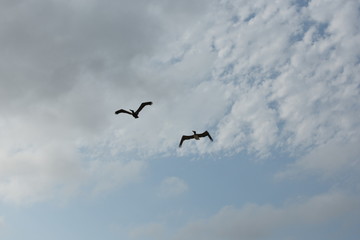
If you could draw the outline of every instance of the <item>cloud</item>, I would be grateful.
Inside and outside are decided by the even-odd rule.
[[[62,201],[77,195],[85,189],[89,188],[91,192],[96,194],[137,180],[145,168],[145,163],[141,161],[131,160],[107,160],[101,161],[97,160],[83,161],[78,152],[74,152],[72,148],[68,146],[62,147],[50,144],[36,148],[23,149],[11,154],[1,152],[0,189],[0,196],[2,200],[9,203],[24,204],[47,200],[53,200]]]
[[[160,190],[159,195],[163,197],[172,197],[177,196],[182,194],[188,190],[188,186],[185,181],[177,177],[167,177],[167,178],[163,180],[160,186]]]
[[[19,203],[29,203],[51,199],[65,198],[80,191],[85,187],[95,192],[107,190],[132,182],[140,176],[147,164],[137,156],[130,155],[128,151],[140,148],[144,134],[136,129],[148,129],[146,122],[140,120],[136,124],[113,114],[117,108],[137,106],[142,98],[153,100],[158,93],[157,87],[148,92],[150,86],[157,85],[155,77],[149,80],[138,71],[137,59],[154,53],[167,40],[172,37],[170,29],[176,23],[178,18],[191,22],[204,8],[196,3],[192,11],[181,12],[187,5],[180,3],[173,7],[166,1],[137,2],[121,1],[89,1],[73,0],[65,3],[57,1],[6,1],[1,3],[0,45],[4,50],[0,60],[1,79],[0,100],[1,111],[0,126],[2,133],[0,155],[0,199],[7,202]],[[145,149],[153,150],[163,143],[167,133],[165,128],[162,132],[163,138],[158,142],[151,143],[152,132],[146,136],[145,142],[150,144]],[[160,13],[153,12],[154,6],[161,9]],[[162,129],[161,122],[154,130]],[[162,16],[171,21],[163,21]],[[124,130],[126,125],[130,125],[128,130]],[[174,14],[165,16],[169,11]],[[169,148],[169,142],[163,145]],[[165,111],[166,107],[157,111]],[[177,31],[182,29],[179,24]]]
[[[33,202],[42,199],[47,199],[48,194],[58,191],[70,192],[78,185],[75,183],[82,179],[82,173],[75,159],[77,154],[67,149],[58,149],[54,146],[48,145],[41,149],[33,148],[24,149],[11,153],[2,150],[1,155],[0,194],[2,199],[6,201],[19,203],[23,201]]]
[[[94,180],[94,187],[93,191],[95,194],[103,192],[123,185],[136,180],[139,178],[146,167],[146,163],[142,161],[138,161],[134,160],[126,162],[118,161],[103,162],[99,161],[95,161],[91,162],[89,169],[90,180]]]
[[[318,0],[315,7],[311,4],[307,7],[299,9],[289,2],[279,4],[267,3],[263,1],[258,1],[245,7],[237,1],[226,1],[232,6],[231,10],[226,9],[218,14],[220,20],[212,32],[214,41],[213,45],[219,55],[214,65],[214,77],[228,84],[233,90],[233,102],[232,109],[218,126],[223,148],[236,149],[242,146],[261,152],[268,152],[270,148],[281,146],[288,149],[306,148],[313,145],[325,142],[337,135],[351,136],[355,132],[359,132],[357,120],[353,112],[358,110],[359,106],[356,102],[358,98],[358,64],[355,56],[360,53],[355,49],[356,54],[343,45],[343,41],[349,41],[350,45],[354,44],[360,35],[358,29],[345,27],[334,29],[330,26],[352,20],[344,15],[333,14],[329,12],[348,12],[352,17],[354,14],[347,4],[329,9],[326,23],[317,18],[318,11],[325,2]],[[237,21],[225,18],[225,14],[236,17]],[[245,21],[249,15],[253,16],[250,21]],[[346,40],[341,36],[347,36]]]
[[[360,151],[358,147],[359,143],[358,141],[354,142],[347,142],[345,145],[343,142],[332,141],[313,149],[311,152],[288,166],[287,169],[277,174],[276,177],[281,179],[284,178],[300,176],[309,173],[319,175],[326,178],[330,178],[346,172],[348,175],[352,172],[355,171],[357,175],[359,168],[359,157]]]
[[[322,236],[332,238],[331,234],[322,232],[323,227],[336,222],[336,234],[340,234],[339,236],[349,236],[346,232],[348,230],[341,230],[343,226],[339,226],[338,219],[342,219],[341,222],[345,223],[359,218],[359,211],[358,198],[346,195],[339,192],[330,192],[322,195],[318,195],[308,199],[279,207],[268,205],[247,204],[240,208],[229,206],[224,207],[216,214],[206,219],[190,222],[181,229],[173,239],[181,240],[184,239],[225,239],[229,240],[242,238],[247,239],[302,239],[302,236],[307,236],[306,232],[311,231],[311,237],[318,233]],[[352,212],[354,219],[350,216]]]
[[[66,3],[58,1],[5,1],[0,4],[0,46],[4,49],[0,58],[0,103],[1,111],[0,124],[1,134],[0,165],[11,169],[1,177],[0,197],[11,201],[47,199],[60,184],[61,191],[73,192],[61,184],[78,186],[92,170],[92,176],[100,181],[96,188],[111,189],[110,179],[104,180],[105,175],[88,166],[97,166],[100,171],[108,171],[110,165],[122,169],[130,168],[135,180],[143,167],[136,157],[161,154],[172,155],[198,153],[233,153],[245,151],[263,158],[269,156],[275,149],[299,156],[306,154],[334,139],[344,146],[360,133],[358,115],[359,107],[359,29],[357,24],[359,3],[352,1],[341,2],[313,1],[300,5],[291,0],[272,4],[262,0],[250,1],[240,0],[183,2],[174,4],[170,1],[88,1],[74,0]],[[215,140],[211,144],[205,141],[188,144],[186,152],[177,150],[179,137],[193,130],[209,130]],[[142,100],[155,102],[138,120],[112,114],[116,109],[136,107]],[[51,174],[57,163],[70,170]],[[96,156],[91,164],[85,164],[88,156]],[[113,163],[120,156],[133,156],[138,155]],[[38,188],[28,189],[29,184],[36,184]],[[122,182],[121,177],[114,182]]]
[[[359,107],[358,100],[358,52],[356,47],[351,50],[346,45],[354,46],[360,34],[357,28],[345,28],[345,24],[358,16],[352,11],[354,2],[339,6],[325,7],[330,11],[342,12],[344,14],[328,14],[326,21],[318,17],[325,2],[312,3],[299,5],[291,1],[276,3],[237,1],[222,1],[213,5],[200,23],[188,27],[182,38],[166,46],[154,56],[137,60],[140,72],[159,83],[155,88],[160,88],[162,93],[157,98],[161,101],[167,99],[168,104],[162,102],[161,111],[168,113],[162,119],[162,126],[168,134],[164,139],[158,140],[161,151],[168,146],[174,145],[175,136],[181,134],[180,128],[186,129],[198,126],[203,129],[211,129],[215,136],[215,144],[205,147],[200,143],[188,152],[238,152],[244,150],[266,158],[275,148],[297,154],[337,137],[349,137],[359,132],[358,121],[355,113]],[[344,23],[344,28],[335,27],[340,25]],[[159,127],[156,132],[163,132]],[[207,88],[212,91],[202,91]],[[196,116],[197,122],[192,121]]]

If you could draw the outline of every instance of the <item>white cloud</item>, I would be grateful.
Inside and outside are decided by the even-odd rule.
[[[287,169],[277,174],[276,177],[280,179],[284,178],[295,177],[303,176],[309,173],[319,175],[325,178],[333,177],[346,172],[348,175],[354,171],[356,175],[360,170],[360,151],[358,146],[360,145],[359,141],[343,143],[344,142],[331,141],[314,149],[310,153],[304,156],[288,166]]]
[[[289,2],[275,3],[267,3],[263,1],[257,1],[247,5],[254,6],[253,10],[244,11],[242,1],[225,1],[234,8],[218,13],[217,32],[212,32],[214,40],[214,46],[220,54],[214,65],[214,77],[226,82],[231,82],[230,87],[235,88],[233,98],[233,109],[218,126],[223,147],[236,148],[247,145],[260,152],[279,145],[288,149],[297,148],[304,148],[327,141],[338,134],[350,136],[355,130],[358,134],[358,121],[353,112],[359,109],[358,76],[359,69],[356,64],[356,58],[349,59],[349,56],[359,56],[358,48],[351,50],[343,46],[343,40],[341,36],[346,35],[350,44],[357,42],[359,35],[358,29],[338,29],[334,30],[330,27],[326,28],[326,22],[317,22],[315,16],[318,11],[310,4],[308,8],[299,11],[295,5],[291,6]],[[329,26],[336,23],[349,21],[354,22],[345,14],[340,15],[328,13],[329,17],[328,22]],[[328,11],[347,12],[354,17],[353,12],[346,4]],[[243,22],[249,15],[253,15],[250,22]],[[230,16],[237,16],[237,22],[231,21]],[[322,1],[315,1],[320,5],[327,5]],[[254,108],[246,108],[253,102]]]
[[[332,223],[334,220],[339,219],[343,222],[359,219],[359,199],[337,192],[331,192],[326,194],[315,196],[303,201],[278,207],[270,205],[263,205],[249,204],[239,208],[228,206],[224,207],[216,214],[206,219],[190,222],[181,229],[173,239],[180,240],[185,239],[189,240],[196,239],[225,239],[229,240],[236,239],[288,239],[292,237],[296,239],[302,239],[308,231],[312,231],[310,236],[314,236],[317,231],[321,233],[322,227]],[[341,235],[341,226],[337,226],[337,233]],[[329,234],[324,234],[324,237],[333,237]],[[355,219],[349,217],[352,212]],[[346,235],[346,230],[342,233]]]
[[[151,142],[155,145],[141,144],[139,145],[166,152],[176,144],[175,138],[197,125],[202,130],[211,128],[215,139],[214,144],[204,146],[202,142],[188,148],[188,152],[203,152],[227,150],[238,152],[244,150],[264,156],[268,155],[275,146],[290,152],[307,149],[315,144],[321,144],[331,139],[336,135],[349,135],[358,133],[358,121],[354,110],[359,108],[358,98],[356,58],[349,59],[349,54],[356,56],[355,52],[343,46],[345,39],[336,37],[345,34],[349,43],[357,43],[358,31],[353,28],[344,32],[334,31],[325,23],[316,18],[316,10],[311,4],[306,8],[300,8],[291,2],[275,3],[268,3],[261,1],[222,1],[214,6],[202,22],[189,27],[184,37],[164,47],[164,51],[148,58],[139,58],[136,62],[142,76],[159,84],[147,85],[152,92],[155,87],[159,93],[156,98],[160,105],[155,115],[163,115],[160,122],[152,122],[156,131],[147,131],[150,137],[157,133],[159,137]],[[338,22],[339,15],[331,15],[329,22]],[[122,133],[128,135],[135,130],[129,128]],[[343,6],[342,11],[350,11],[349,7]],[[344,21],[352,21],[343,14]],[[142,140],[134,137],[135,143]],[[201,89],[211,89],[207,93]],[[130,148],[137,145],[133,143]]]
[[[125,161],[120,159],[111,161],[104,159],[104,161],[96,160],[81,160],[80,154],[69,146],[58,146],[49,144],[49,145],[26,149],[22,149],[11,154],[1,151],[0,164],[0,196],[2,200],[9,203],[24,204],[47,200],[63,200],[78,194],[85,188],[89,188],[92,192],[97,193],[121,186],[127,183],[132,182],[139,178],[145,167],[145,163],[141,161],[129,160]]]
[[[251,89],[247,92],[242,92],[240,89],[238,92],[240,96],[233,105],[229,114],[224,118],[222,120],[218,126],[219,130],[218,140],[220,149],[222,148],[226,148],[242,150],[245,148],[250,152],[254,152],[262,154],[268,153],[270,147],[276,142],[278,133],[276,118],[276,112],[267,106],[264,98],[266,93],[260,89]]]
[[[9,202],[21,203],[22,202],[32,202],[47,199],[50,195],[61,192],[66,193],[65,195],[71,194],[73,190],[77,188],[78,184],[82,182],[84,176],[76,159],[77,154],[66,148],[61,149],[51,146],[44,146],[40,149],[36,148],[29,148],[24,150],[20,150],[11,154],[5,151],[1,151],[0,166],[1,164],[0,177],[0,196],[2,200]]]
[[[133,160],[128,162],[123,162],[118,160],[116,161],[107,162],[95,161],[91,162],[89,169],[89,175],[90,175],[89,179],[94,181],[94,188],[93,190],[95,194],[118,187],[138,179],[141,175],[143,171],[146,167],[146,163],[142,161],[137,161]]]
[[[172,197],[177,196],[182,194],[188,190],[188,186],[185,181],[177,177],[167,177],[167,178],[163,180],[160,186],[160,188],[159,195],[163,197]]]

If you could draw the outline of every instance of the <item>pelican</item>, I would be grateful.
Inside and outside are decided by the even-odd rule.
[[[208,131],[206,131],[200,134],[196,133],[197,132],[193,130],[192,132],[195,134],[189,136],[187,135],[183,135],[180,142],[179,147],[181,147],[183,142],[183,141],[191,139],[195,138],[194,139],[198,140],[202,137],[207,137],[205,136],[209,137],[209,138],[212,142],[213,140]]]
[[[136,111],[135,111],[131,109],[128,109],[131,111],[123,110],[125,109],[120,109],[114,112],[116,113],[114,114],[125,113],[132,115],[135,119],[136,118],[140,117],[138,115],[141,110],[146,106],[148,105],[152,105],[152,102],[143,102]]]

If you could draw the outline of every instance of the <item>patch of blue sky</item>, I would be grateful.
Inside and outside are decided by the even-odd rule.
[[[318,23],[316,26],[316,39],[314,40],[321,39],[322,39],[330,36],[329,32],[327,30],[329,26],[329,23],[324,22],[322,23]]]
[[[247,84],[250,88],[255,87],[260,85],[264,82],[268,80],[270,80],[276,78],[276,77],[281,74],[277,72],[272,70],[269,72],[263,69],[263,67],[259,65],[255,65],[253,66],[252,66],[246,71],[246,75],[244,75],[244,78]]]
[[[232,24],[233,23],[235,24],[238,23],[240,19],[239,16],[235,15],[231,17]]]
[[[326,38],[330,36],[329,32],[327,31],[329,24],[325,22],[318,22],[311,20],[304,20],[306,21],[302,22],[301,28],[297,31],[296,31],[291,35],[289,40],[290,44],[293,44],[297,42],[302,41],[306,33],[313,27],[315,28],[315,32],[312,35],[312,42],[315,42]]]
[[[290,35],[290,39],[289,39],[290,44],[292,44],[296,42],[302,41],[305,34],[310,28],[312,26],[316,24],[316,22],[312,20],[306,19],[301,24],[297,30]]]
[[[279,111],[279,107],[280,105],[278,101],[268,101],[267,103],[267,107],[270,109],[274,110],[275,113],[278,113]],[[283,132],[282,131],[284,128],[285,127],[286,121],[278,118],[276,122],[277,128],[279,132]]]
[[[220,73],[218,77],[222,79],[225,78],[225,77],[233,74],[234,66],[236,64],[232,63],[229,63],[231,64],[228,64],[223,68],[221,73]]]
[[[295,5],[302,8],[303,7],[308,7],[308,6],[311,1],[312,0],[295,0],[294,3]]]
[[[210,47],[212,53],[213,51],[213,53],[218,51],[218,50],[215,43],[215,39],[214,37],[211,41]]]
[[[244,19],[244,22],[249,22],[256,17],[256,13],[252,13]]]

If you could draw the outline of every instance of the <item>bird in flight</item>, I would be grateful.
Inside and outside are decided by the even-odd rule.
[[[148,105],[152,105],[152,102],[143,102],[136,111],[132,110],[133,109],[129,109],[129,111],[122,109],[120,109],[114,112],[116,113],[114,114],[125,113],[132,115],[135,119],[136,118],[140,117],[138,115],[143,108]]]
[[[183,135],[180,142],[179,147],[181,147],[183,143],[183,141],[191,139],[195,138],[194,139],[198,140],[202,137],[207,137],[205,136],[209,137],[209,138],[212,142],[213,140],[208,131],[206,131],[200,134],[196,133],[196,131],[191,131],[195,134],[189,136],[187,135]]]

